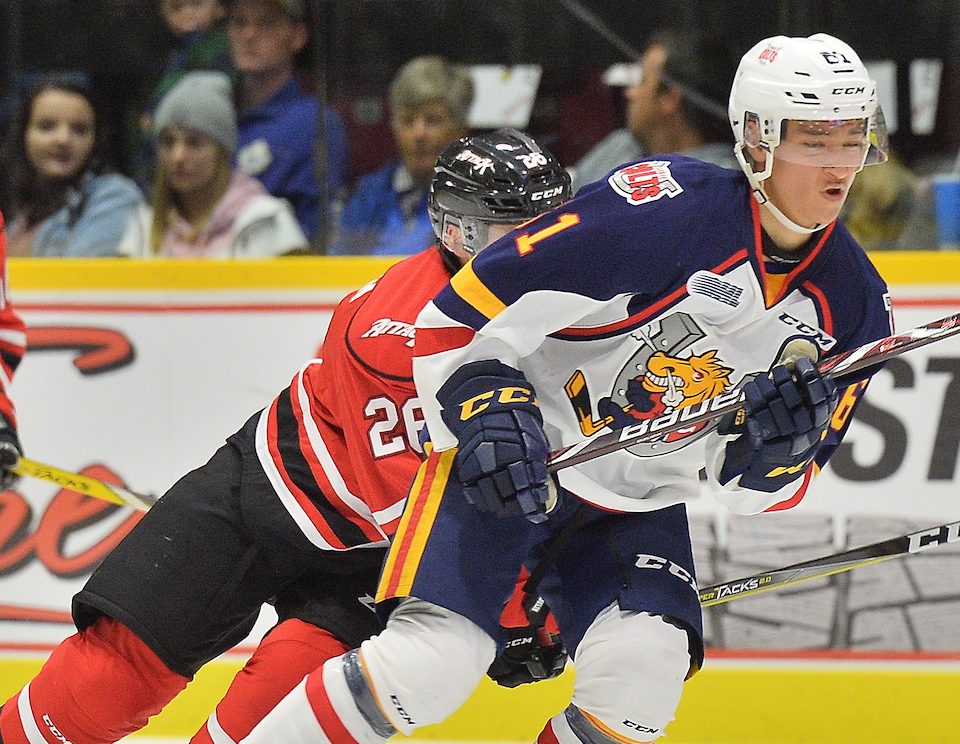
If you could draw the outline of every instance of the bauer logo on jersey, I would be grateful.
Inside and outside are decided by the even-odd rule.
[[[643,161],[622,168],[611,175],[608,179],[610,186],[630,203],[636,205],[655,201],[665,196],[672,198],[682,193],[683,189],[671,174],[669,161]]]
[[[406,345],[413,348],[415,335],[415,328],[413,324],[400,321],[396,321],[389,318],[382,318],[373,322],[370,328],[361,335],[361,338],[373,338],[385,335],[390,336],[396,336],[409,339],[406,343]]]

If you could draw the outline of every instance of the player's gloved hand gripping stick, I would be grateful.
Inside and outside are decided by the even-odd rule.
[[[725,484],[737,477],[741,486],[755,490],[772,493],[801,476],[819,448],[838,401],[837,385],[828,377],[823,377],[809,358],[799,358],[791,365],[781,364],[774,367],[768,376],[760,376],[744,384],[742,409],[725,415],[718,426],[720,435],[738,434],[737,438],[726,444],[724,463],[719,476],[720,483]]]
[[[534,390],[522,373],[498,361],[485,360],[467,364],[456,371],[438,391],[437,397],[442,406],[442,420],[459,441],[455,462],[466,499],[480,510],[499,517],[520,513],[533,523],[544,521],[552,496],[546,484],[547,474],[545,465],[549,450]]]
[[[568,657],[559,634],[559,627],[544,599],[538,595],[531,596],[524,591],[518,591],[510,598],[500,619],[505,637],[505,646],[487,671],[487,675],[501,686],[510,688],[555,677],[562,673]]]
[[[551,473],[639,443],[654,441],[669,433],[736,412],[744,406],[743,392],[725,394],[712,399],[710,405],[700,409],[698,413],[690,413],[690,409],[684,409],[588,439],[571,446],[552,452],[548,458],[547,471]],[[885,362],[889,359],[911,350],[960,333],[960,312],[827,358],[816,366],[821,377],[834,379],[842,386],[846,378],[859,371]]]

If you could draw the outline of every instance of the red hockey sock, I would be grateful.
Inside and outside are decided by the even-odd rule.
[[[191,744],[213,744],[210,727],[217,726],[235,742],[239,741],[307,675],[320,667],[328,659],[342,655],[350,648],[332,636],[326,630],[297,619],[291,619],[278,624],[261,642],[253,655],[234,679],[224,698],[217,707],[215,723],[212,719],[190,740]]]
[[[102,617],[86,629],[64,640],[53,652],[37,676],[17,695],[6,703],[0,715],[0,732],[4,744],[25,744],[40,741],[58,744],[68,741],[78,744],[110,744],[141,728],[187,685],[189,679],[173,672],[128,628],[112,618]]]

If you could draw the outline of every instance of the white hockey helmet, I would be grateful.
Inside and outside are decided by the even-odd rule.
[[[847,43],[823,33],[804,38],[777,36],[760,41],[742,57],[731,90],[728,113],[736,141],[735,154],[759,201],[767,204],[782,223],[796,231],[812,232],[820,227],[804,228],[792,222],[768,201],[762,183],[772,172],[774,151],[780,158],[820,167],[856,167],[858,171],[865,165],[885,162],[887,155],[887,132],[877,94],[877,86],[857,54]],[[860,141],[815,150],[782,146],[781,140],[787,120],[818,122],[826,131],[842,128],[861,137]],[[762,148],[769,153],[761,170],[756,170],[746,150],[747,146]]]

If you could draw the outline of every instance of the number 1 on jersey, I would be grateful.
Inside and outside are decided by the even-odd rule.
[[[568,228],[579,224],[580,220],[579,215],[566,213],[558,215],[557,222],[534,233],[522,233],[515,240],[518,252],[521,256],[525,255],[533,250],[536,243],[552,236]]]

